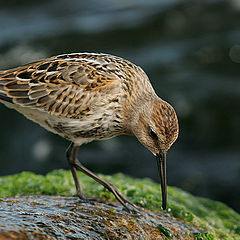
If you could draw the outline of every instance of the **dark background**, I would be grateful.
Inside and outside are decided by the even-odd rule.
[[[168,184],[180,187],[194,194],[225,202],[235,210],[240,211],[240,111],[240,2],[236,0],[221,1],[207,0],[180,1],[174,0],[88,0],[84,1],[74,0],[43,0],[39,1],[17,0],[1,1],[0,2],[0,69],[6,69],[54,55],[73,52],[103,52],[121,56],[141,66],[147,73],[158,95],[172,104],[177,112],[180,124],[180,137],[168,153]],[[68,145],[67,141],[46,131],[14,111],[8,109],[0,104],[0,159],[1,163],[0,176],[28,170],[43,174],[57,168],[69,168],[65,159],[65,150]],[[95,142],[81,147],[79,155],[85,165],[93,171],[108,174],[121,172],[138,177],[149,177],[159,181],[154,157],[133,137],[123,136],[100,142]]]

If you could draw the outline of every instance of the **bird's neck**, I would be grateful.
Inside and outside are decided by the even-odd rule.
[[[153,98],[158,98],[153,89],[152,88],[148,90],[151,90],[148,92],[149,91],[139,92],[135,93],[135,96],[132,96],[130,99],[126,100],[126,102],[123,109],[124,113],[124,129],[126,129],[126,130],[125,134],[134,135],[134,126],[138,126],[135,124],[138,122],[140,114],[143,113],[150,116],[150,114],[152,110],[152,103]],[[149,92],[151,91],[153,91],[153,92]]]

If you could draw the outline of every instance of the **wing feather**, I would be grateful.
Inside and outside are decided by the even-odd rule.
[[[67,117],[76,118],[86,115],[96,104],[99,95],[110,94],[120,83],[121,79],[129,77],[124,70],[126,66],[130,69],[136,66],[119,58],[104,54],[68,54],[46,59],[30,64],[21,67],[0,72],[0,100],[14,103],[24,107],[36,108],[54,115],[59,115]],[[111,56],[111,61],[108,60]]]

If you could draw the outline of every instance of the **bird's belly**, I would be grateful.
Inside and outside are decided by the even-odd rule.
[[[48,125],[56,131],[60,135],[76,143],[82,144],[88,142],[95,140],[100,140],[107,139],[122,133],[122,128],[119,124],[115,124],[112,120],[112,116],[102,113],[96,113],[96,111],[93,115],[89,115],[78,119],[60,118],[52,118],[47,120]]]
[[[31,120],[39,124],[47,130],[59,135],[72,141],[80,145],[94,140],[100,140],[107,139],[122,133],[122,127],[117,123],[112,120],[113,116],[104,112],[95,113],[78,119],[73,119],[60,116],[52,115],[46,112],[31,108],[24,107],[6,102],[2,102],[8,107],[14,109],[21,113],[26,117]]]
[[[51,118],[51,115],[43,111],[39,111],[38,109],[34,109],[26,107],[23,107],[18,105],[12,104],[8,102],[2,101],[0,101],[1,102],[8,107],[17,111],[22,114],[27,118],[39,124],[43,127],[49,131],[53,132],[58,134],[48,123],[49,118]]]

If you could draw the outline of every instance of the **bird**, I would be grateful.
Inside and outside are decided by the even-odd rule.
[[[133,135],[155,156],[159,173],[162,192],[162,209],[165,210],[167,206],[166,156],[167,152],[178,137],[179,128],[177,115],[173,107],[156,94],[146,73],[138,66],[120,57],[103,53],[75,53],[63,54],[47,58],[15,68],[0,71],[0,102],[8,107],[16,110],[29,119],[39,124],[49,131],[68,139],[71,143],[66,152],[66,156],[71,170],[76,189],[77,196],[81,199],[86,199],[77,175],[78,170],[89,176],[109,190],[126,209],[138,207],[129,200],[112,184],[102,179],[81,164],[78,158],[78,151],[80,146],[95,140],[104,140],[120,135]]]

